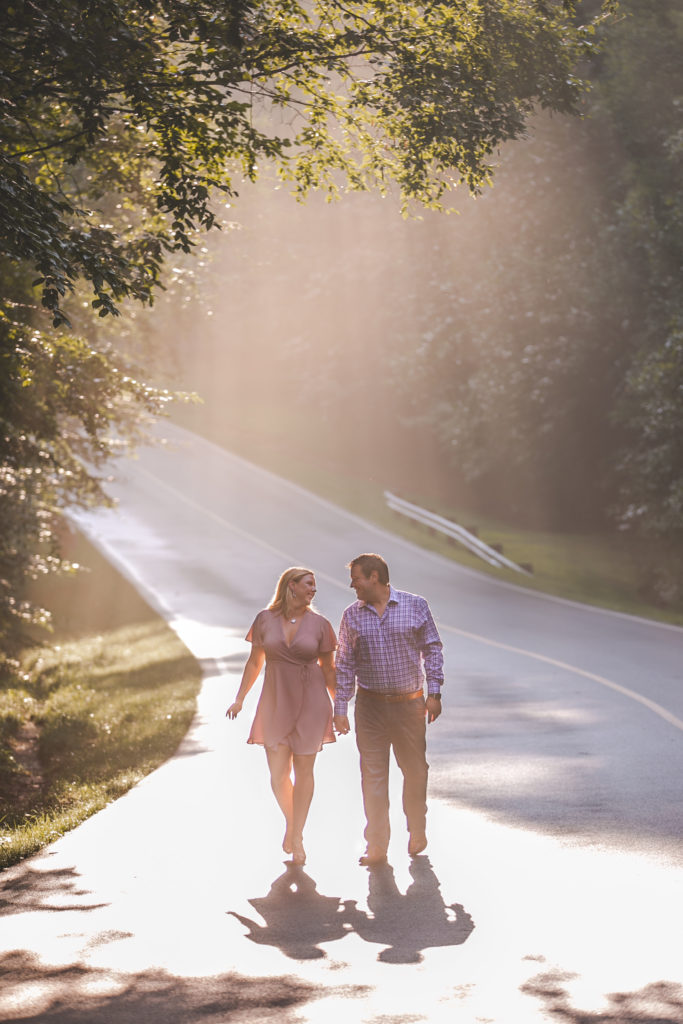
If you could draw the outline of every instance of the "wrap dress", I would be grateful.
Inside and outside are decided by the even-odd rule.
[[[247,742],[273,748],[282,743],[288,744],[294,754],[313,754],[321,750],[323,744],[335,741],[332,720],[332,703],[325,685],[324,675],[317,659],[322,654],[334,651],[336,647],[336,636],[328,620],[310,609],[306,611],[290,645],[286,644],[282,614],[264,608],[256,617],[245,639],[255,645],[264,648],[266,657],[264,682]]]

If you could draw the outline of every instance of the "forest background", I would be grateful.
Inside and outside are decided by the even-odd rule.
[[[303,482],[341,480],[329,493],[352,497],[365,487],[389,490],[469,524],[482,516],[525,528],[609,536],[635,564],[638,596],[660,607],[680,607],[683,597],[683,70],[683,10],[677,2],[623,2],[587,72],[591,88],[581,102],[581,117],[537,114],[525,139],[502,146],[493,184],[477,198],[456,194],[457,215],[423,212],[418,219],[401,220],[395,203],[369,195],[348,196],[331,208],[315,197],[300,208],[268,180],[240,199],[233,233],[210,246],[193,292],[189,266],[176,268],[175,293],[155,322],[157,349],[172,352],[182,380],[206,401],[183,414],[184,422],[277,471],[294,470]]]
[[[191,105],[178,67],[160,67],[151,79],[144,47],[116,22],[101,52],[73,51],[75,36],[46,17],[36,28],[19,2],[4,11],[7,46],[2,85],[8,96],[1,197],[6,226],[0,335],[2,419],[0,625],[6,655],[42,614],[25,590],[30,579],[67,566],[60,551],[58,520],[65,505],[106,502],[100,475],[127,439],[140,438],[145,416],[167,408],[177,388],[198,392],[204,401],[180,414],[196,429],[275,469],[294,454],[311,468],[461,513],[543,530],[596,532],[621,539],[639,566],[639,592],[654,603],[673,608],[683,602],[683,289],[683,124],[683,13],[677,0],[623,0],[617,15],[574,38],[548,26],[582,21],[573,4],[528,4],[529,19],[511,35],[495,22],[478,57],[517,98],[488,97],[485,76],[478,84],[489,105],[486,131],[463,138],[444,98],[456,70],[435,46],[417,71],[407,62],[409,22],[389,23],[398,5],[376,5],[401,49],[401,67],[364,83],[344,126],[366,150],[363,174],[375,188],[394,178],[383,197],[348,190],[366,184],[325,122],[328,101],[324,74],[273,85],[260,101],[222,103],[209,129],[202,105],[211,103],[210,87]],[[195,85],[203,71],[213,31],[240,56],[287,55],[293,35],[279,37],[266,5],[235,4],[198,22],[202,45],[188,57]],[[305,127],[306,152],[284,182],[269,170],[287,148],[258,124],[259,112],[287,134],[291,90],[308,88],[314,116]],[[120,109],[121,134],[112,134],[104,82],[121,46],[128,66],[131,109]],[[152,128],[161,180],[151,226],[144,208],[152,189],[142,149],[126,134],[137,116],[142,133]],[[416,208],[414,200],[438,206],[444,191],[426,169],[432,161],[458,168],[457,215]],[[343,73],[340,55],[298,25],[297,43],[332,75]],[[237,171],[227,184],[217,163],[225,156],[213,132],[233,133]],[[188,10],[212,11],[212,5],[169,3],[171,32],[183,41]],[[44,69],[47,38],[73,88],[68,97]],[[98,210],[98,223],[60,228],[80,202]],[[311,188],[344,193],[336,204],[314,194],[301,206],[288,195],[292,185],[303,195]],[[126,6],[96,3],[100,27]],[[372,132],[381,123],[394,146],[379,152]],[[35,58],[33,87],[23,76],[30,37]],[[576,59],[591,89],[584,93],[569,70]],[[167,292],[152,310],[137,309],[163,284]],[[540,108],[521,142],[534,91]],[[343,36],[345,49],[362,38],[357,25]],[[234,70],[222,63],[218,85],[227,88]],[[224,230],[199,238],[197,232],[218,222]],[[95,325],[84,281],[95,290]],[[532,90],[518,84],[526,74],[536,79]],[[247,26],[265,18],[249,39]],[[487,165],[496,165],[491,189]]]

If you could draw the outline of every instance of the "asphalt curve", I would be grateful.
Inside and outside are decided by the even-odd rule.
[[[119,465],[111,488],[120,508],[79,518],[82,526],[164,614],[204,665],[205,681],[195,722],[176,756],[127,795],[42,853],[2,875],[0,890],[0,1020],[80,1022],[329,1021],[332,1015],[364,1022],[461,1021],[683,1021],[679,927],[683,905],[683,686],[683,631],[536,595],[457,566],[391,535],[180,429],[165,425],[168,442]],[[356,864],[363,844],[357,758],[351,735],[320,754],[303,871],[282,863],[280,818],[270,794],[262,752],[244,744],[256,694],[235,723],[224,719],[247,653],[244,632],[287,564],[310,566],[318,577],[317,607],[335,623],[353,595],[348,588],[347,560],[364,550],[380,551],[390,564],[393,585],[427,596],[443,634],[447,666],[443,716],[429,728],[430,789],[429,846],[425,856],[408,860],[398,781],[392,774],[392,839],[388,867],[371,873]]]

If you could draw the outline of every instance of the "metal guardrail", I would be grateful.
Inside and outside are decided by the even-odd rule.
[[[526,568],[512,561],[485,543],[465,528],[437,514],[413,504],[385,490],[384,495],[390,509],[424,525],[436,530],[459,542],[471,552],[497,568],[509,568],[527,575],[532,575]]]

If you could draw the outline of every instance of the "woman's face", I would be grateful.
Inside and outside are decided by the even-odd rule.
[[[299,579],[290,583],[289,586],[291,600],[297,603],[302,603],[308,605],[312,602],[316,592],[316,582],[313,574],[307,574]]]

